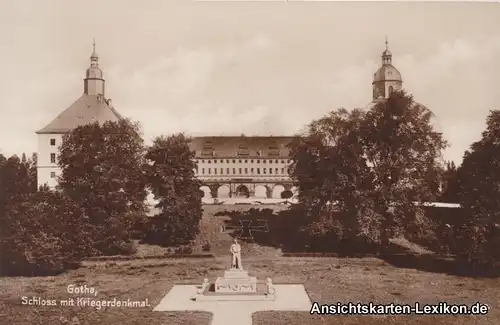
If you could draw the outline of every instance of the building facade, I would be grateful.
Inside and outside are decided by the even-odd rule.
[[[95,42],[94,49],[90,59],[90,65],[86,72],[83,86],[83,94],[78,99],[51,122],[42,129],[37,132],[38,142],[37,181],[38,187],[45,184],[52,188],[57,185],[57,178],[60,174],[60,169],[57,163],[59,148],[62,142],[64,134],[73,129],[79,126],[95,122],[103,123],[106,121],[116,121],[122,118],[120,114],[113,108],[111,100],[105,97],[105,81],[98,62],[99,58],[95,51]]]
[[[280,199],[283,191],[287,190],[294,191],[291,180],[288,174],[288,167],[291,163],[287,146],[294,137],[287,136],[242,136],[217,136],[193,137],[191,144],[191,150],[195,152],[195,157],[197,164],[196,176],[205,184],[201,187],[205,194],[204,199],[227,199],[231,198]]]

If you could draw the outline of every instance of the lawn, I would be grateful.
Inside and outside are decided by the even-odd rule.
[[[0,325],[60,325],[109,325],[113,324],[128,325],[138,324],[157,325],[209,325],[212,315],[205,312],[151,312],[174,284],[200,284],[206,276],[212,281],[229,266],[229,248],[232,238],[230,234],[221,234],[220,227],[229,217],[226,210],[237,210],[243,212],[255,206],[204,206],[204,214],[201,224],[201,230],[195,244],[198,249],[207,241],[211,243],[214,259],[151,259],[124,261],[84,262],[81,268],[53,277],[0,277]],[[282,324],[293,325],[322,324],[355,325],[467,325],[500,325],[500,278],[474,278],[451,275],[441,272],[430,272],[409,268],[400,268],[375,258],[338,258],[332,257],[314,258],[283,258],[278,247],[265,247],[250,243],[242,243],[244,265],[249,272],[260,279],[272,277],[274,283],[303,283],[312,301],[322,304],[333,304],[337,302],[390,303],[436,303],[441,302],[470,304],[481,302],[490,306],[490,313],[486,316],[474,317],[450,317],[416,316],[398,317],[312,316],[307,312],[258,312],[253,315],[253,325],[267,325]],[[143,300],[148,299],[149,306],[142,308],[106,308],[99,310],[91,307],[33,306],[21,305],[22,297],[38,297],[57,301],[77,296],[67,293],[67,286],[75,284],[95,287],[98,291],[98,298],[103,300],[120,299]],[[166,249],[153,245],[140,245],[137,255],[163,255]],[[408,242],[400,241],[398,245],[407,247],[412,251],[422,254]],[[275,211],[287,207],[270,207]],[[255,208],[270,208],[264,206]]]
[[[207,313],[174,313],[152,312],[153,308],[175,283],[200,283],[205,276],[212,280],[221,274],[227,266],[228,258],[219,257],[215,259],[167,260],[110,262],[87,262],[79,269],[54,277],[0,278],[0,325],[73,324],[70,320],[75,319],[74,324],[84,325],[89,324],[109,325],[114,324],[129,325],[134,324],[163,325],[204,325],[210,323],[211,315]],[[365,324],[383,325],[401,324],[422,325],[426,324],[441,325],[500,324],[499,302],[500,292],[500,279],[473,279],[408,269],[400,269],[373,258],[354,259],[346,258],[280,258],[246,257],[245,262],[246,268],[261,280],[271,275],[275,283],[303,283],[312,300],[321,303],[349,302],[402,303],[435,303],[441,301],[472,304],[478,301],[489,304],[491,308],[490,315],[476,318],[464,317],[407,317],[403,319],[394,317],[311,316],[307,313],[263,312],[254,314],[254,324],[262,325],[281,324],[297,325],[312,324],[340,324],[344,325]],[[108,300],[113,298],[139,300],[149,299],[150,307],[132,309],[118,308],[109,308],[98,311],[90,307],[63,307],[21,306],[21,296],[36,296],[48,299],[67,299],[70,295],[65,291],[69,284],[86,284],[97,289],[99,298]]]

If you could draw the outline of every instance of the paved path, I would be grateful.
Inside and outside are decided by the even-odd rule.
[[[275,291],[275,301],[194,301],[190,299],[195,296],[197,290],[195,285],[175,285],[153,310],[155,311],[204,311],[213,313],[213,316],[211,325],[252,325],[252,313],[260,311],[310,311],[312,305],[308,295],[303,285],[292,285],[285,284],[281,285],[274,285]]]

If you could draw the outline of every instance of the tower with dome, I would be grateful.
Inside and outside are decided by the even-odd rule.
[[[373,95],[372,99],[375,101],[389,98],[389,97],[393,91],[401,90],[403,81],[402,80],[401,74],[392,64],[392,54],[388,47],[388,42],[386,38],[386,48],[381,57],[382,59],[382,64],[379,69],[375,72],[372,84],[373,88]]]
[[[61,172],[57,162],[58,149],[62,142],[63,135],[69,131],[79,126],[95,122],[103,123],[107,121],[116,121],[122,118],[112,105],[111,100],[105,97],[105,81],[103,77],[103,72],[99,66],[99,58],[95,50],[95,40],[93,46],[93,51],[90,57],[90,65],[87,69],[84,81],[83,93],[77,100],[61,113],[51,122],[37,132],[38,141],[37,182],[38,187],[45,184],[54,188],[57,184],[57,178]]]

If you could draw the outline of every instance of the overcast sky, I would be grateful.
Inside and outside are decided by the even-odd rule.
[[[365,107],[371,100],[373,74],[380,64],[386,34],[393,54],[393,63],[401,72],[406,90],[435,113],[441,130],[451,145],[444,157],[460,163],[464,150],[480,138],[489,109],[500,109],[500,5],[496,3],[284,2],[238,2],[134,1],[0,0],[0,58],[2,75],[0,79],[0,151],[6,155],[36,152],[36,131],[46,125],[82,94],[84,73],[88,66],[94,36],[106,82],[106,93],[121,114],[141,122],[146,139],[162,134],[183,131],[189,134],[293,134],[311,120],[339,107]]]

